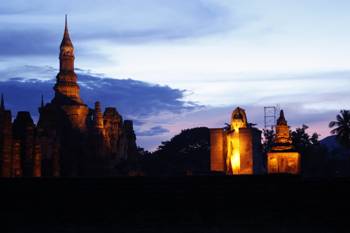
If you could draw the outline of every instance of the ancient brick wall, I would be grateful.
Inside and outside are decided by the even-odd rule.
[[[219,129],[210,129],[210,167],[211,171],[220,172],[225,172],[226,170],[226,155],[227,151],[226,140],[226,134],[225,134],[223,129],[221,128],[217,128]]]

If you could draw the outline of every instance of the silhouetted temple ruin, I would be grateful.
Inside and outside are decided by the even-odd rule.
[[[19,177],[24,176],[28,177],[53,176],[81,176],[112,175],[116,164],[123,159],[131,158],[137,154],[136,138],[133,128],[133,122],[127,120],[123,121],[122,117],[114,107],[107,107],[103,113],[99,102],[95,103],[94,109],[90,109],[83,101],[80,96],[80,90],[74,70],[74,48],[69,35],[66,19],[63,39],[60,46],[60,68],[56,78],[56,83],[54,87],[55,95],[50,103],[44,104],[43,99],[39,109],[40,117],[36,126],[29,112],[18,112],[13,122],[10,110],[6,109],[3,96],[1,97],[0,116],[0,151],[1,177]]]

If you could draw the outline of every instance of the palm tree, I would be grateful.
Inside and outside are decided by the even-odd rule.
[[[338,141],[343,145],[349,148],[350,148],[350,111],[348,110],[341,110],[339,114],[336,116],[336,121],[332,121],[329,123],[329,127],[331,128],[335,127],[335,128],[331,130],[331,134],[335,134]]]

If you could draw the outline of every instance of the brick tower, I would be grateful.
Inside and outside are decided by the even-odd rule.
[[[72,127],[77,129],[84,130],[86,129],[86,118],[88,114],[88,109],[87,105],[85,105],[80,97],[80,89],[77,83],[77,76],[74,70],[74,62],[75,58],[74,53],[74,48],[71,40],[69,34],[67,22],[67,15],[65,21],[65,26],[63,38],[60,47],[60,53],[59,57],[60,63],[60,68],[59,72],[56,77],[56,83],[54,87],[55,95],[54,99],[52,100],[52,104],[60,106],[63,111],[64,111],[70,122]]]

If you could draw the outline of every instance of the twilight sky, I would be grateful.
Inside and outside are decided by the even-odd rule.
[[[332,0],[285,1],[269,0],[113,0],[108,1],[72,0],[12,0],[0,3],[0,91],[5,93],[7,107],[12,109],[14,116],[18,110],[30,110],[36,119],[41,93],[48,102],[53,94],[52,86],[58,65],[58,48],[63,35],[64,14],[68,13],[70,34],[75,47],[77,70],[84,100],[91,106],[95,100],[101,100],[103,107],[116,106],[125,118],[134,120],[139,145],[151,150],[183,129],[197,126],[220,127],[229,121],[231,111],[238,106],[246,108],[249,122],[258,123],[258,127],[263,128],[263,106],[278,105],[285,110],[287,120],[293,128],[304,123],[311,127],[311,132],[316,131],[323,137],[329,134],[328,122],[334,119],[339,109],[350,109],[350,28],[350,1]]]

